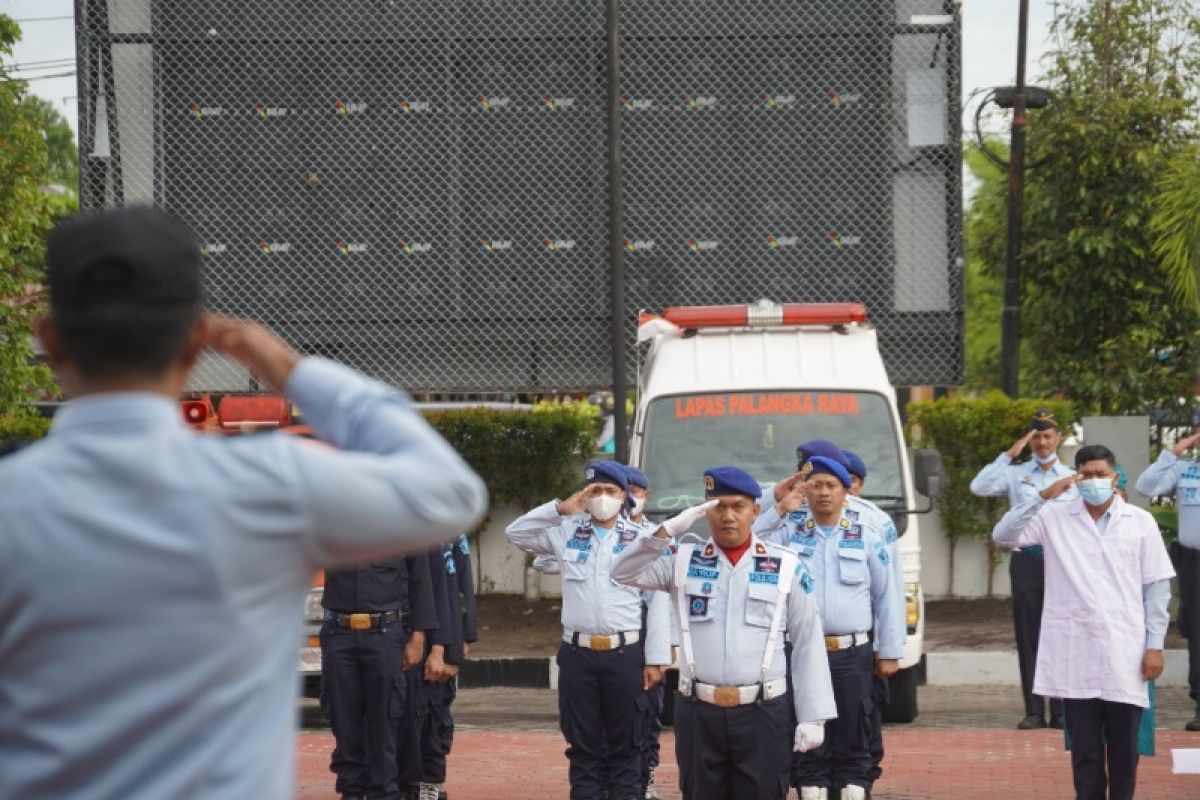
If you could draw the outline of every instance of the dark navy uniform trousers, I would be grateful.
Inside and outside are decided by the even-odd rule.
[[[1033,688],[1044,596],[1044,559],[1043,555],[1014,550],[1011,555],[1009,568],[1013,610],[1015,640],[1018,652],[1019,668],[1026,715],[1045,716],[1045,703],[1042,697],[1034,694]],[[1061,717],[1061,701],[1051,698],[1050,704],[1051,718]]]
[[[659,740],[662,730],[661,714],[664,706],[665,692],[664,682],[660,682],[646,691],[647,717],[641,753],[642,761],[642,783],[643,793],[649,782],[650,771],[658,766],[660,762],[660,749]]]
[[[451,749],[454,731],[451,705],[456,696],[457,680],[444,683],[430,683],[423,679],[423,663],[409,671],[408,685],[412,699],[401,727],[400,743],[398,747],[400,781],[401,787],[414,788],[420,783],[444,783],[446,779],[446,759]]]
[[[1139,706],[1096,699],[1066,699],[1065,703],[1066,713],[1065,723],[1071,738],[1071,756],[1076,800],[1132,800],[1134,794],[1138,752],[1137,739],[1143,709]]]
[[[794,737],[792,698],[790,692],[770,700],[725,709],[678,693],[675,702],[676,754],[683,797],[689,800],[784,800],[788,791],[788,765]]]
[[[335,787],[337,793],[373,797],[394,797],[398,794],[397,757],[397,738],[408,695],[403,668],[403,650],[409,638],[402,621],[363,631],[350,630],[327,620],[321,629],[322,679],[321,706],[338,741],[331,760],[331,769],[337,776]]]
[[[647,721],[648,700],[642,684],[644,660],[642,641],[613,650],[598,652],[564,642],[556,656],[559,669],[558,696],[560,726],[566,740],[572,800],[599,800],[603,795],[612,800],[633,800],[640,797],[642,781],[641,756]]]
[[[1197,715],[1200,716],[1200,550],[1183,546],[1177,541],[1172,543],[1170,554],[1177,573],[1180,597],[1178,616],[1179,633],[1187,640],[1189,656],[1188,679],[1190,696],[1197,708]]]
[[[825,724],[825,741],[820,747],[805,753],[794,753],[791,774],[792,785],[837,788],[850,784],[871,787],[872,757],[870,752],[875,709],[874,650],[869,642],[854,647],[829,653],[829,665],[838,716]]]

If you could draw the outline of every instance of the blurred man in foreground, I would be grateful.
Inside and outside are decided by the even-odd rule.
[[[487,507],[483,483],[397,392],[330,361],[303,357],[260,325],[203,314],[199,242],[179,221],[149,208],[128,208],[63,222],[49,237],[47,277],[51,314],[39,327],[40,338],[70,403],[58,412],[48,438],[0,462],[0,739],[0,797],[289,798],[293,795],[296,652],[302,629],[301,607],[314,570],[419,551],[475,526]],[[205,345],[241,364],[264,385],[282,390],[332,448],[315,448],[292,436],[199,437],[185,428],[177,401],[188,375]]]

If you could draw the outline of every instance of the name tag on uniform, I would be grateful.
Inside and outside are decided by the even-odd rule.
[[[687,570],[687,577],[698,578],[709,580],[715,580],[718,576],[718,570],[696,566],[692,563]]]

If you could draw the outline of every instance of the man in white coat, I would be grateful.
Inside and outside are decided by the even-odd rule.
[[[1163,667],[1163,643],[1169,618],[1170,579],[1175,575],[1153,516],[1113,494],[1117,477],[1115,455],[1104,445],[1089,445],[1079,450],[1075,459],[1077,474],[1060,479],[1009,512],[992,532],[995,542],[1009,547],[1042,546],[1045,554],[1045,598],[1034,684],[1037,695],[1063,698],[1066,726],[1072,740],[1072,764],[1077,798],[1104,799],[1121,800],[1133,797],[1138,757],[1137,733],[1143,711],[1148,705],[1147,681],[1160,677]],[[1080,497],[1069,502],[1050,502],[1075,487]]]

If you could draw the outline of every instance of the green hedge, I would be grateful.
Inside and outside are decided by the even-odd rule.
[[[45,418],[29,415],[31,416],[0,416],[0,442],[24,442],[39,439],[45,436],[49,428],[50,420]]]
[[[953,593],[953,569],[954,547],[958,539],[967,537],[988,538],[995,524],[1008,508],[1008,498],[982,498],[969,493],[969,482],[980,470],[1028,432],[1029,422],[1038,408],[1049,408],[1067,433],[1076,419],[1075,409],[1069,401],[1058,399],[1011,399],[996,390],[981,397],[956,396],[909,404],[907,409],[908,439],[920,447],[933,447],[942,454],[946,478],[942,493],[936,500],[945,534],[950,540],[950,592]],[[992,575],[989,570],[987,593],[991,594]],[[998,555],[993,547],[993,569]],[[1021,459],[1031,457],[1027,447]]]
[[[526,510],[555,497],[566,497],[580,486],[582,464],[594,451],[595,425],[591,417],[568,405],[558,408],[539,408],[535,411],[505,411],[489,409],[466,409],[429,413],[427,419],[483,478],[488,486],[493,507],[514,501]]]

